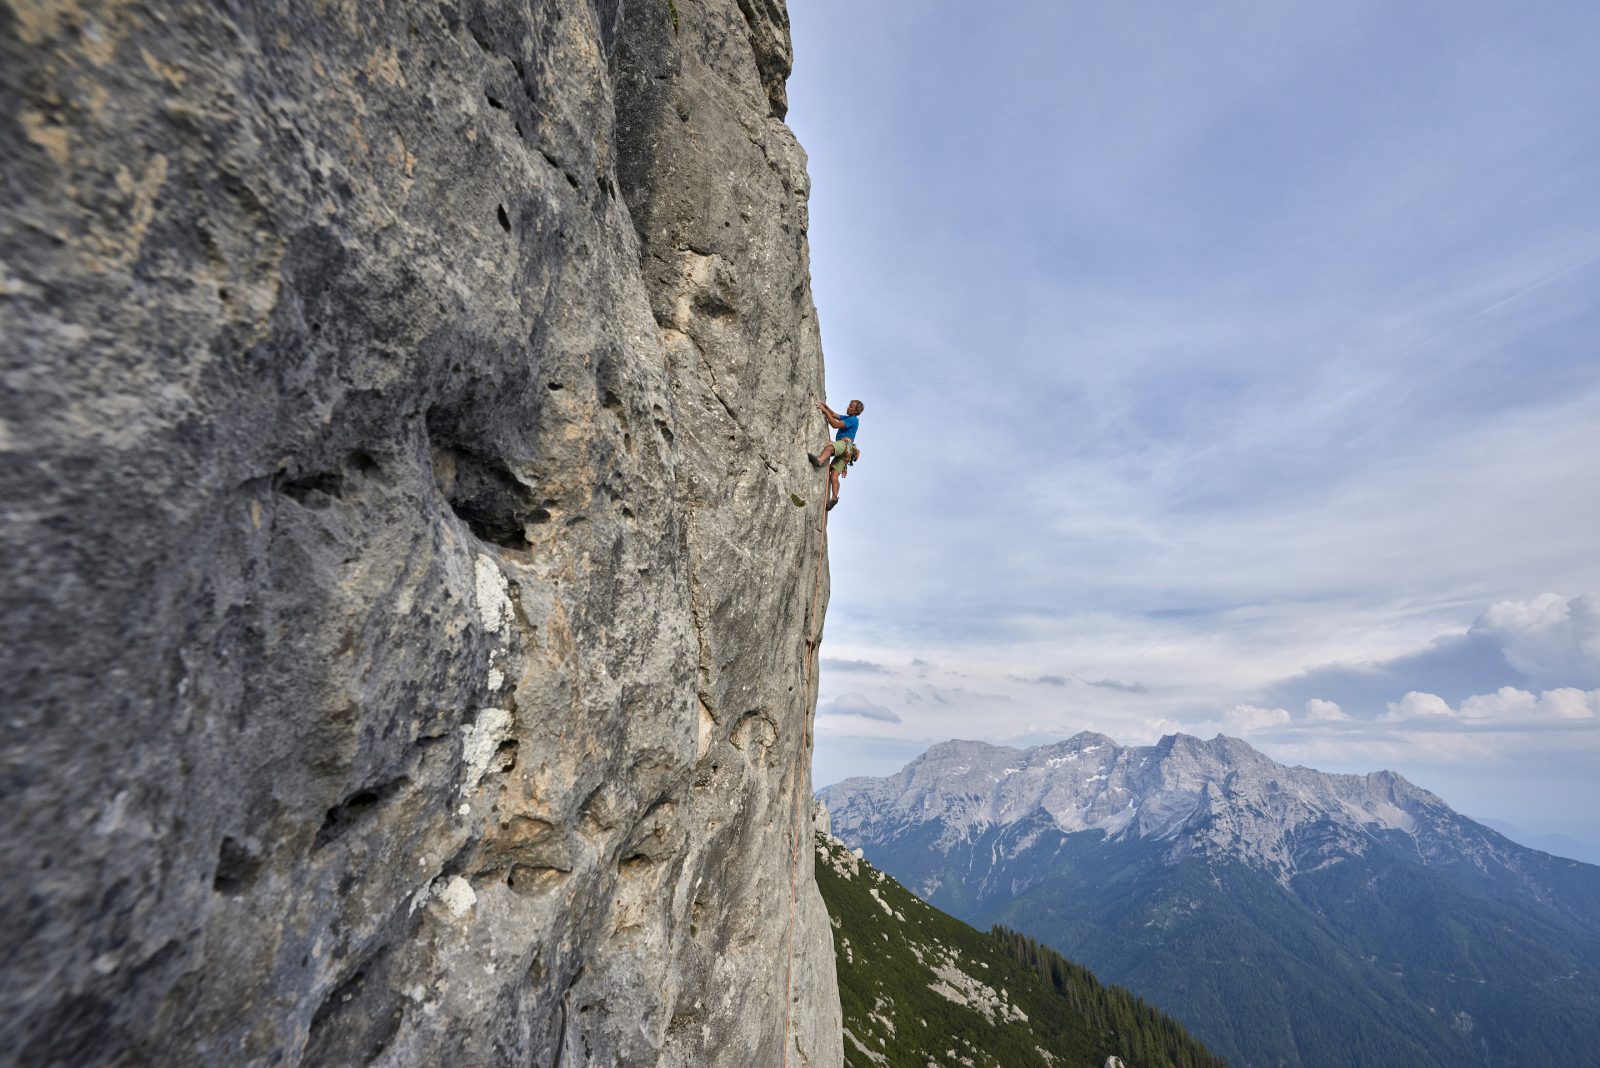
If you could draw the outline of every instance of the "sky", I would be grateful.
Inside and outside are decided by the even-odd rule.
[[[951,736],[1026,746],[1098,729],[1124,744],[1148,744],[1171,732],[1242,737],[1273,758],[1332,771],[1396,770],[1468,814],[1600,846],[1600,62],[1600,6],[1587,0],[1520,5],[1444,0],[1323,4],[1020,1],[992,8],[930,0],[808,0],[790,5],[796,60],[788,119],[810,157],[812,274],[834,407],[862,398],[861,456],[829,521],[832,592],[823,645],[814,783],[887,773]]]

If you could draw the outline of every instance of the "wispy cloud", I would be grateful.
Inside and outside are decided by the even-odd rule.
[[[1066,676],[1046,674],[1033,677],[1010,676],[1014,681],[1057,687],[1066,687],[1070,681]]]
[[[859,694],[845,694],[819,705],[818,716],[851,717],[896,724],[901,722],[900,716],[885,706],[873,703]]]
[[[1587,721],[1600,719],[1600,690],[1586,691],[1575,688],[1562,688],[1537,694],[1506,685],[1491,694],[1474,695],[1453,706],[1434,694],[1408,690],[1399,700],[1389,703],[1383,721],[1405,723],[1437,717],[1476,723],[1494,723],[1522,728],[1542,722]]]
[[[1086,684],[1092,687],[1111,690],[1124,693],[1133,693],[1140,694],[1148,692],[1148,688],[1142,684],[1123,682],[1118,680],[1106,678],[1097,680],[1085,680]]]
[[[887,674],[888,670],[884,665],[866,660],[858,660],[834,658],[822,658],[820,662],[822,668],[827,671],[846,673]]]

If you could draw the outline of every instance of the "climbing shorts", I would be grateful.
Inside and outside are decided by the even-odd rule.
[[[858,456],[859,452],[850,439],[839,439],[832,443],[836,454],[830,466],[833,471],[843,472],[849,464],[855,461]]]

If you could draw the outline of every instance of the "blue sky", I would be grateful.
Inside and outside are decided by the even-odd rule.
[[[1600,490],[1600,66],[1600,5],[1439,2],[1327,4],[1015,3],[996,10],[924,0],[808,0],[791,8],[796,55],[789,119],[810,155],[812,267],[833,403],[863,398],[862,456],[829,523],[833,588],[824,651],[815,782],[891,771],[933,742],[954,736],[1033,743],[1092,727],[1132,744],[1175,730],[1240,735],[1276,758],[1334,770],[1396,769],[1469,813],[1600,841]]]

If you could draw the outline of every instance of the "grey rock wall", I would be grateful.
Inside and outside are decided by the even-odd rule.
[[[6,829],[0,843],[0,1044],[19,1065],[838,1065],[843,1058],[830,929],[811,878],[809,656],[828,600],[820,483],[805,461],[824,373],[807,278],[805,158],[782,119],[790,55],[785,11],[768,0],[464,0],[442,3],[0,0],[0,479]]]

